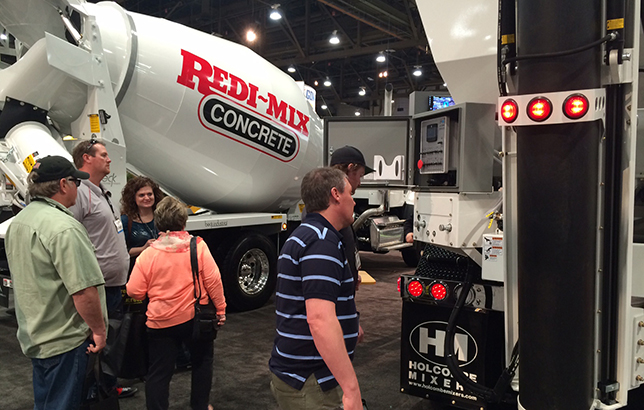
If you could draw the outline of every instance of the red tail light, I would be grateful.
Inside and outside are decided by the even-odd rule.
[[[422,283],[416,280],[412,280],[414,281],[410,281],[407,285],[407,290],[410,295],[414,297],[418,297],[422,295],[424,290]]]
[[[564,115],[570,119],[579,119],[583,117],[588,111],[589,107],[589,101],[584,95],[580,94],[573,94],[565,99],[563,109]]]
[[[506,123],[510,123],[514,122],[518,116],[518,106],[516,102],[512,99],[508,99],[502,104],[501,109],[501,115]]]
[[[542,97],[536,97],[528,103],[527,111],[528,117],[534,121],[539,122],[544,121],[549,118],[552,113],[552,105],[549,99]]]

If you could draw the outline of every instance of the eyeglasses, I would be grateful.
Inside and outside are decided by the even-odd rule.
[[[76,186],[79,187],[81,183],[81,180],[76,178],[70,177],[65,179],[71,182],[75,183]]]
[[[98,139],[94,138],[91,138],[89,141],[89,143],[83,155],[86,154],[88,154],[90,150],[91,150],[93,146],[99,142]]]

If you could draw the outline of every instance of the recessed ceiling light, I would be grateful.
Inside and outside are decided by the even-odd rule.
[[[381,62],[381,63],[386,61],[386,58],[384,53],[382,52],[380,52],[377,57],[376,60],[377,62]]]
[[[361,114],[361,112],[360,111],[356,111],[355,114],[355,116],[360,116]]]
[[[322,104],[320,108],[323,110],[326,110],[328,108],[326,104]]]
[[[327,78],[324,82],[324,86],[329,87],[332,85],[331,81]]]
[[[297,72],[296,71],[295,67],[292,65],[290,66],[289,66],[287,70],[289,71],[287,72],[293,73]]]

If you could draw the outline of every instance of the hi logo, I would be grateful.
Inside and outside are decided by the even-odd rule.
[[[432,321],[423,323],[415,327],[410,334],[410,343],[415,352],[426,360],[436,365],[442,366],[446,366],[445,342],[447,322]],[[478,344],[471,334],[464,329],[457,326],[457,330],[454,338],[454,352],[457,357],[461,367],[465,366],[473,362],[476,358],[478,354]]]

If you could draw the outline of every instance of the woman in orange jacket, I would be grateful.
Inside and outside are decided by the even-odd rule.
[[[204,410],[212,408],[209,404],[209,395],[212,384],[213,364],[213,340],[192,340],[194,310],[194,288],[190,257],[190,234],[184,230],[187,219],[186,206],[173,197],[166,197],[158,204],[154,214],[154,220],[160,232],[160,237],[139,255],[127,286],[127,294],[137,299],[149,298],[146,323],[149,347],[149,367],[146,383],[146,398],[147,410],[169,409],[169,387],[181,343],[186,343],[190,350],[192,363],[191,409]],[[226,304],[219,270],[205,242],[198,237],[197,250],[200,285],[202,289],[201,303],[205,305],[210,297],[216,307],[218,323],[221,327],[226,321],[225,310]]]

